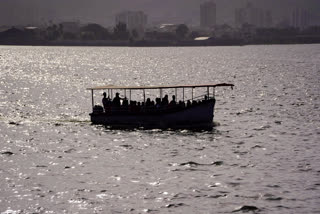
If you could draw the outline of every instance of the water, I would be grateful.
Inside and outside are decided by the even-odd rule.
[[[320,118],[319,110],[320,74],[320,45],[284,45],[272,46],[165,48],[68,47],[18,47],[0,46],[0,161],[0,213],[233,213],[251,212],[260,213],[320,213],[320,158],[319,154]],[[215,83],[230,82],[236,85],[234,90],[227,88],[217,90],[217,103],[214,120],[217,125],[211,132],[144,130],[109,130],[101,126],[90,125],[88,113],[91,109],[91,93],[85,87],[110,84],[121,85],[158,85]],[[102,92],[95,94],[96,101],[100,102]],[[157,96],[158,91],[150,91],[148,96]]]

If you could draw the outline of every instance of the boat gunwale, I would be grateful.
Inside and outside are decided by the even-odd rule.
[[[209,103],[214,103],[214,105],[216,101],[215,98],[211,98],[206,100],[197,100],[202,102],[195,104],[190,105],[192,106],[186,106],[182,107],[178,104],[174,106],[162,107],[158,108],[158,110],[155,106],[154,108],[149,107],[145,107],[144,111],[134,112],[136,111],[130,111],[128,107],[128,109],[123,108],[117,109],[107,113],[105,112],[98,112],[100,113],[94,112],[93,112],[88,115],[94,115],[113,116],[120,116],[118,115],[125,116],[129,116],[154,115],[161,115],[172,114],[180,112],[186,110],[191,109],[198,106],[205,105]]]

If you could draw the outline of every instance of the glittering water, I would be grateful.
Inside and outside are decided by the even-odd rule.
[[[320,45],[166,48],[61,47],[18,47],[0,46],[0,213],[232,213],[252,212],[259,213],[320,213],[320,137],[319,95],[320,91]],[[90,124],[88,114],[91,109],[91,94],[84,89],[89,86],[113,84],[118,85],[155,85],[216,83],[229,82],[237,85],[233,91],[228,88],[217,90],[217,103],[214,121],[219,125],[209,132],[145,130],[111,130]],[[96,93],[96,100],[100,102],[101,94]],[[147,96],[157,96],[151,90]]]

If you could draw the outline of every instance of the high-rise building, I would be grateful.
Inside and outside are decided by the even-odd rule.
[[[235,9],[235,26],[237,27],[241,27],[245,22],[245,13],[243,8],[239,8]]]
[[[216,24],[216,5],[213,1],[209,1],[200,5],[200,26],[203,28],[210,28],[215,26]]]
[[[304,9],[298,8],[297,9],[293,11],[292,16],[292,20],[291,25],[294,27],[303,29],[304,28],[308,27],[310,22],[310,13]]]
[[[244,24],[255,25],[253,26],[260,27],[271,27],[272,23],[272,15],[270,11],[266,11],[263,9],[254,7],[252,3],[248,2],[245,8],[239,8],[235,10],[235,23],[236,27],[240,27]]]
[[[269,11],[266,11],[265,18],[265,27],[268,27],[269,28],[273,26],[273,20],[272,16],[271,11],[267,10]]]
[[[122,12],[116,15],[116,24],[121,23],[127,24],[126,25],[128,30],[131,31],[135,30],[139,35],[142,35],[144,33],[147,23],[147,16],[144,12],[140,11],[124,11],[126,12]]]
[[[251,2],[248,2],[245,8],[239,8],[235,10],[235,19],[236,27],[240,27],[244,24],[247,24],[254,25],[254,24],[257,20],[257,16],[258,12],[253,6]]]

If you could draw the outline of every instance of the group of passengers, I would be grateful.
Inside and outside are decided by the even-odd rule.
[[[157,97],[154,101],[149,98],[147,98],[146,102],[139,102],[131,100],[130,99],[130,104],[126,97],[122,98],[120,98],[119,93],[116,93],[116,96],[111,101],[110,97],[107,97],[105,92],[104,91],[102,102],[104,109],[106,113],[113,111],[113,110],[118,111],[120,110],[134,112],[150,112],[160,110],[165,110],[179,108],[183,108],[198,104],[196,101],[190,102],[192,101],[188,100],[186,105],[184,101],[181,101],[177,102],[176,100],[176,96],[174,95],[173,94],[172,99],[169,103],[169,99],[167,94],[162,99]],[[205,96],[205,100],[208,100],[207,96]],[[121,102],[122,99],[122,104]]]

